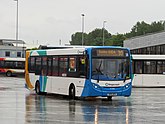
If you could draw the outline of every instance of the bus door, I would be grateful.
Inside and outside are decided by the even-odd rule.
[[[132,81],[133,85],[137,86],[135,85],[139,86],[138,85],[142,86],[143,84],[143,62],[141,61],[133,61],[133,74],[134,72],[133,79],[133,83]]]
[[[46,57],[42,57],[42,63],[41,72],[39,80],[40,82],[40,89],[42,92],[46,92],[49,91],[50,93],[51,89],[51,78],[48,76],[51,75],[51,69],[50,71],[51,67],[51,58]]]

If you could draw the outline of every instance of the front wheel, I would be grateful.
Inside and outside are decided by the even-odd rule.
[[[74,100],[75,98],[75,86],[73,85],[71,85],[69,89],[69,98]]]
[[[36,94],[41,95],[40,87],[40,83],[37,81],[35,85],[35,88]]]
[[[7,71],[6,74],[7,77],[11,77],[12,76],[12,72],[11,71]]]

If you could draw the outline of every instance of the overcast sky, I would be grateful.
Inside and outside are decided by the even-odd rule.
[[[83,13],[85,15],[84,20],[85,20],[84,31],[88,33],[97,28],[103,28],[103,20],[108,21],[105,24],[105,28],[112,34],[129,32],[133,26],[139,21],[144,21],[150,23],[156,21],[165,20],[165,0],[18,0],[19,2],[19,39],[23,40],[29,44],[34,43],[35,45],[38,41],[39,44],[49,44],[58,45],[61,39],[63,45],[67,43],[71,40],[71,35],[76,32],[82,32],[82,18],[81,14]],[[15,39],[16,35],[16,8],[17,2],[13,0],[0,0],[0,39]]]

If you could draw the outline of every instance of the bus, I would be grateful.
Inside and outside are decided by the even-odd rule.
[[[0,73],[5,73],[6,75],[6,76],[10,77],[14,75],[18,75],[20,74],[24,75],[25,69],[25,58],[12,58],[2,57],[4,58],[0,57]]]
[[[165,87],[165,55],[134,55],[133,53],[132,58],[132,62],[133,74],[133,79],[132,83],[133,87],[148,87],[152,88],[161,87]]]
[[[129,49],[120,47],[104,46],[89,46],[87,47],[78,47],[62,49],[46,49],[27,51],[26,54],[25,71],[25,75],[26,85],[29,90],[34,90],[38,94],[47,93],[51,93],[69,96],[70,99],[92,97],[105,97],[111,100],[115,96],[123,96],[127,97],[131,95],[132,83],[132,71],[130,51]]]

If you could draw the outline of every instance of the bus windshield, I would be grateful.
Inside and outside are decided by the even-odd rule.
[[[130,78],[129,69],[129,59],[125,58],[117,59],[106,58],[102,58],[98,57],[100,58],[93,58],[92,61],[92,79],[99,80],[123,80]]]

